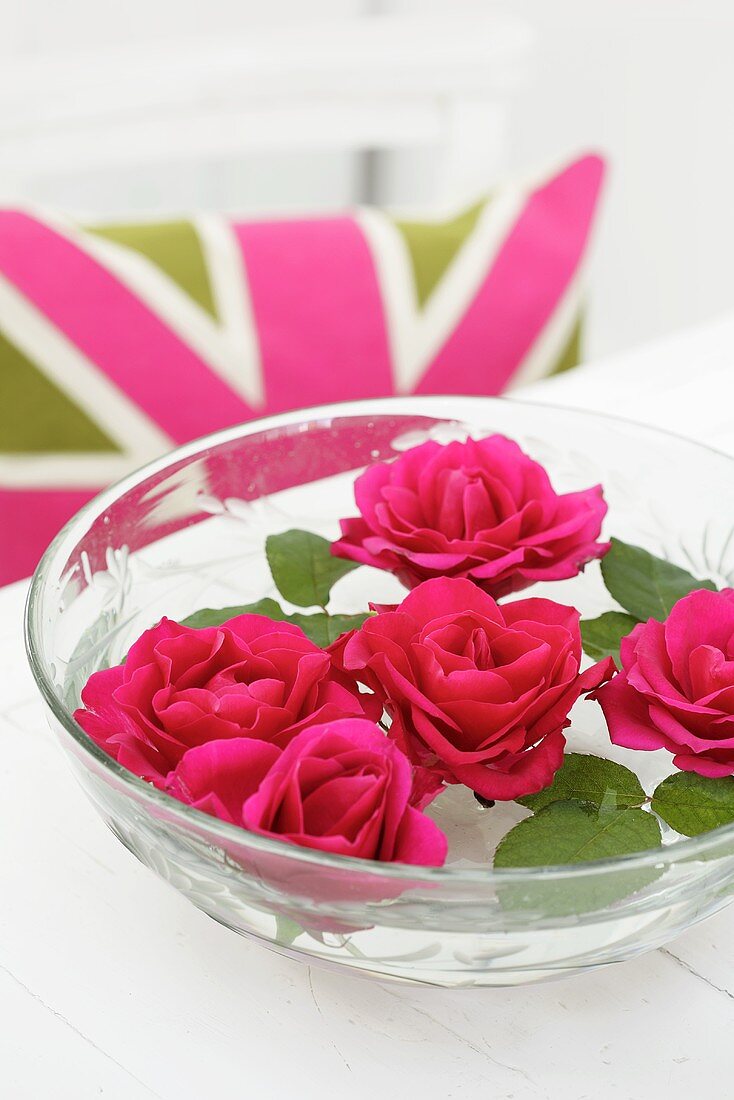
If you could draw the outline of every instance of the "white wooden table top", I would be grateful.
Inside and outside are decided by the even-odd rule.
[[[104,827],[74,781],[47,727],[25,661],[20,634],[25,584],[0,590],[0,1096],[35,1100],[239,1098],[416,1097],[439,1100],[447,1098],[626,1100],[726,1095],[734,1020],[734,907],[696,927],[662,950],[623,964],[556,983],[503,990],[450,991],[382,985],[303,965],[264,950],[216,925],[135,861]],[[601,408],[702,438],[734,453],[734,318],[532,389],[535,396],[559,403]]]

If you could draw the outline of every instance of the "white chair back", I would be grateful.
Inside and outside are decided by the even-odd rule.
[[[194,204],[246,210],[370,200],[387,201],[461,202],[487,189],[505,166],[509,109],[513,92],[528,79],[532,36],[524,21],[495,14],[458,16],[375,15],[300,26],[259,27],[224,38],[187,39],[76,49],[64,42],[58,51],[14,52],[0,63],[0,199],[59,203],[91,213],[126,212]]]

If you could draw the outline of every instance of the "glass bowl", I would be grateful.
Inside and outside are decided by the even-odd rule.
[[[685,841],[666,833],[664,847],[632,856],[577,865],[494,871],[490,859],[495,840],[524,812],[514,804],[483,811],[465,790],[450,788],[431,808],[450,836],[450,861],[440,869],[376,863],[328,855],[246,833],[181,804],[134,776],[101,751],[71,717],[90,673],[121,661],[133,639],[164,614],[177,620],[200,608],[246,603],[274,593],[262,550],[266,534],[298,526],[336,536],[339,517],[354,514],[352,482],[361,468],[429,438],[441,441],[501,431],[548,467],[556,489],[567,492],[601,482],[610,507],[605,530],[725,584],[734,574],[730,508],[734,461],[702,446],[622,420],[523,402],[484,398],[412,397],[368,401],[294,412],[228,430],[180,448],[99,495],[68,524],[47,551],[33,579],[27,611],[28,656],[52,723],[83,787],[112,831],[134,855],[221,924],[284,953],[369,975],[450,987],[517,984],[562,975],[626,959],[657,946],[728,902],[734,889],[734,825]],[[568,745],[629,763],[647,783],[672,770],[667,753],[630,753],[610,745],[599,706],[583,701],[574,709]],[[335,610],[357,611],[370,599],[391,602],[403,593],[393,576],[360,568],[337,583]],[[575,580],[536,586],[532,592],[579,606],[587,617],[611,607],[595,563]]]

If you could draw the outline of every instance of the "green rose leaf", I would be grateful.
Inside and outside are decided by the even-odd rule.
[[[259,614],[276,621],[283,621],[295,624],[319,647],[326,648],[345,632],[359,628],[371,613],[346,614],[331,616],[323,612],[308,614],[297,613],[289,614],[273,599],[265,598],[252,604],[228,607],[220,609],[203,609],[192,614],[182,621],[182,625],[197,628],[218,626],[236,616],[246,614]]]
[[[661,843],[660,826],[653,815],[639,808],[600,808],[574,800],[551,803],[532,817],[522,821],[505,835],[495,852],[494,867],[499,868],[544,866],[560,864],[573,864],[630,854],[658,847]]]
[[[624,766],[613,761],[586,754],[568,753],[564,757],[563,765],[557,772],[551,785],[540,792],[517,799],[520,804],[536,812],[540,811],[550,804],[568,800],[588,803],[595,807],[625,808],[638,807],[645,801],[646,795],[636,775]]]
[[[707,579],[699,580],[683,569],[640,548],[612,538],[610,550],[601,562],[601,570],[606,587],[615,600],[630,614],[642,621],[652,618],[662,621],[666,619],[675,603],[690,592],[702,588],[716,591],[715,583]]]
[[[521,822],[505,835],[497,850],[493,864],[498,868],[525,867],[559,864],[577,864],[596,859],[620,856],[659,847],[661,843],[660,827],[655,816],[639,808],[596,808],[586,803],[570,800],[550,804],[531,817]],[[570,916],[600,910],[643,889],[659,877],[662,870],[651,865],[629,867],[624,865],[602,875],[591,873],[557,879],[541,876],[536,880],[503,883],[497,888],[500,905],[511,911],[524,910],[542,916]]]
[[[583,648],[586,654],[594,660],[600,660],[610,656],[614,658],[616,663],[620,665],[619,646],[622,638],[629,634],[639,620],[625,613],[610,611],[594,619],[582,620],[580,624]]]
[[[281,914],[275,914],[276,924],[275,939],[278,944],[282,946],[291,946],[298,937],[304,933],[304,928],[290,918]]]
[[[689,772],[679,772],[671,775],[661,782],[653,794],[652,808],[668,825],[681,834],[689,837],[696,836],[721,826],[734,822],[734,777],[708,778]]]
[[[344,575],[358,567],[357,563],[333,556],[330,551],[331,542],[311,532],[293,529],[280,534],[268,536],[266,543],[266,554],[273,578],[278,589],[285,599],[296,606],[305,607],[318,606],[325,607],[328,602],[332,586]]]
[[[218,609],[206,608],[195,612],[181,620],[181,624],[193,628],[202,628],[218,626],[232,618],[245,614],[259,614],[278,621],[288,621],[288,615],[274,599],[265,598],[251,604],[232,606]]]
[[[297,613],[287,617],[287,621],[294,623],[317,645],[322,648],[326,648],[347,631],[358,629],[372,613],[362,613],[350,615],[336,615],[332,616],[322,612],[309,615],[305,615]]]

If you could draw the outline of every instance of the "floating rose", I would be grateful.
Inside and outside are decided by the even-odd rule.
[[[342,537],[332,545],[333,554],[395,573],[408,588],[437,576],[466,577],[497,598],[524,588],[537,581],[561,580],[575,576],[589,560],[603,556],[609,544],[597,542],[606,509],[601,486],[563,495],[556,494],[544,468],[524,453],[516,443],[498,434],[478,441],[454,442],[444,445],[430,441],[409,451],[392,462],[372,464],[355,482],[355,500],[362,516],[341,521]]]
[[[308,728],[296,736],[282,752],[276,746],[245,737],[210,743],[188,750],[170,777],[167,789],[179,799],[253,832],[329,853],[380,861],[436,866],[445,862],[447,843],[439,827],[412,805],[413,777],[410,762],[374,723],[361,719],[344,719]]]
[[[100,747],[136,774],[160,786],[188,749],[215,740],[248,737],[283,747],[306,726],[351,716],[376,718],[381,708],[371,696],[357,693],[351,680],[335,667],[329,654],[310,641],[296,625],[249,614],[236,617],[218,627],[193,629],[164,618],[157,626],[145,632],[131,648],[124,665],[94,673],[82,692],[83,707],[74,713],[77,721]]]
[[[210,741],[186,751],[174,770],[169,775],[165,784],[165,790],[181,801],[203,812],[233,824],[242,825],[243,804],[255,793],[270,769],[281,756],[282,750],[273,744],[252,738],[235,737],[230,739]]]
[[[526,599],[501,606],[467,579],[430,580],[415,588],[396,609],[382,612],[332,646],[336,659],[382,699],[392,718],[391,735],[414,761],[450,783],[463,783],[487,799],[509,800],[539,791],[549,784],[561,764],[570,709],[581,694],[597,687],[614,672],[613,660],[607,659],[580,674],[581,646],[578,611],[544,599]]]
[[[625,747],[648,750],[664,749],[674,754],[674,766],[710,778],[734,775],[734,589],[720,591],[698,590],[677,601],[664,623],[651,619],[636,626],[620,645],[623,671],[595,694],[604,710],[612,742]]]

